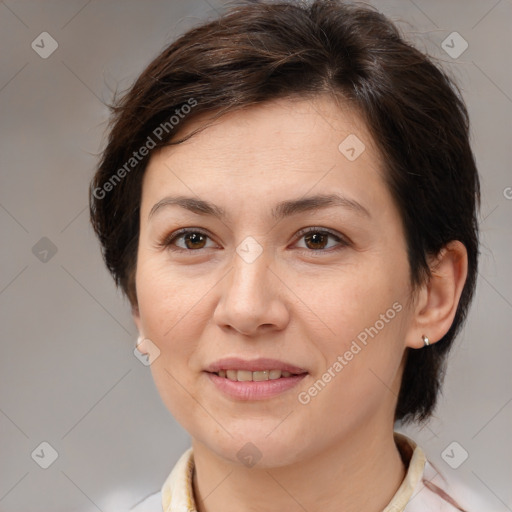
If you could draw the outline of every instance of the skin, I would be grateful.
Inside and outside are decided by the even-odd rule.
[[[139,333],[161,351],[150,368],[164,404],[191,436],[196,468],[193,481],[195,498],[199,512],[270,511],[380,511],[390,502],[406,472],[393,440],[393,419],[403,366],[404,350],[423,348],[422,333],[434,344],[449,330],[467,273],[466,248],[454,241],[432,261],[433,277],[417,289],[411,288],[404,233],[398,211],[385,184],[380,155],[359,116],[327,96],[319,96],[312,100],[279,100],[226,115],[183,144],[163,149],[151,157],[143,182],[136,281],[137,299],[133,314]],[[244,358],[272,357],[306,369],[309,373],[296,387],[274,398],[258,401],[243,401],[225,396],[212,384],[203,370],[217,359],[232,356]],[[402,308],[306,406],[297,401],[299,392],[309,389],[365,329],[371,326],[397,302]],[[366,208],[368,216],[352,208],[333,206],[274,220],[269,213],[279,201],[335,191]],[[156,203],[171,193],[199,197],[222,207],[229,217],[221,219],[195,213],[175,205],[160,208],[148,219],[149,213]],[[187,246],[183,237],[167,248],[160,243],[177,229],[199,228],[209,236]],[[350,134],[355,134],[367,147],[355,161],[349,161],[337,147]],[[259,242],[263,252],[251,264],[243,260],[235,250],[248,235]],[[306,227],[332,230],[349,241],[343,244],[330,235],[314,243],[297,232]],[[251,469],[239,461],[237,452],[250,441],[262,456]],[[204,116],[188,124],[183,135],[203,124]],[[138,347],[141,352],[151,351],[147,340]]]

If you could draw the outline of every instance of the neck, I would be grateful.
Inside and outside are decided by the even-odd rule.
[[[292,511],[353,512],[379,512],[389,503],[405,476],[405,469],[394,441],[392,428],[385,432],[370,425],[357,431],[350,439],[346,439],[306,460],[301,460],[293,464],[276,468],[260,469],[256,466],[248,468],[220,458],[201,443],[193,440],[195,468],[193,483],[197,512],[244,512],[256,510],[264,510],[270,512]]]

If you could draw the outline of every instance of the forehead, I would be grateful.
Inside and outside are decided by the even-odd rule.
[[[383,185],[381,159],[373,141],[360,117],[346,106],[338,104],[328,95],[311,99],[290,99],[278,100],[232,112],[221,117],[183,143],[163,148],[152,155],[143,181],[143,199],[157,200],[165,192],[174,192],[203,197],[223,197],[225,201],[251,200],[261,204],[266,198],[305,194],[309,192],[347,191],[371,200],[373,195],[381,193]],[[207,123],[209,115],[204,114],[191,121],[177,136],[181,138]],[[143,204],[146,210],[152,206]]]

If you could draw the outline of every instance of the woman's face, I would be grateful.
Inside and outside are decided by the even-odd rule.
[[[401,376],[402,358],[412,321],[411,290],[405,240],[399,214],[382,177],[382,166],[373,142],[359,118],[323,96],[312,100],[282,100],[232,113],[180,145],[169,147],[152,156],[143,183],[136,279],[138,306],[135,321],[150,353],[160,351],[151,368],[155,383],[167,408],[196,441],[225,459],[237,462],[246,452],[260,458],[260,468],[294,463],[351,438],[359,432],[391,426]],[[212,365],[223,358],[240,358],[233,366],[241,368],[259,358],[276,360],[237,369],[222,361],[217,368],[232,368],[227,377],[212,374]],[[300,375],[276,378],[284,365],[292,365]],[[306,202],[316,196],[330,197],[331,201]],[[191,200],[180,205],[170,199],[178,196]],[[208,211],[199,201],[206,201],[215,208]],[[190,233],[172,236],[185,227]],[[200,125],[194,121],[184,134]]]

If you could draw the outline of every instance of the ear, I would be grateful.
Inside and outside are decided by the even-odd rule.
[[[426,336],[431,344],[440,340],[449,330],[453,322],[467,275],[467,251],[464,245],[459,241],[452,241],[441,250],[437,256],[431,258],[429,262],[431,275],[417,292],[414,308],[413,319],[406,337],[406,346],[413,348],[421,348],[425,345],[421,336]]]
[[[144,334],[142,329],[142,325],[140,317],[140,313],[138,305],[132,305],[132,317],[139,333],[139,336],[137,340],[136,347],[141,354],[147,354],[148,352],[145,347],[145,339]]]
[[[139,309],[138,304],[132,304],[131,311],[133,320],[139,333],[141,334],[141,324],[140,313]]]

